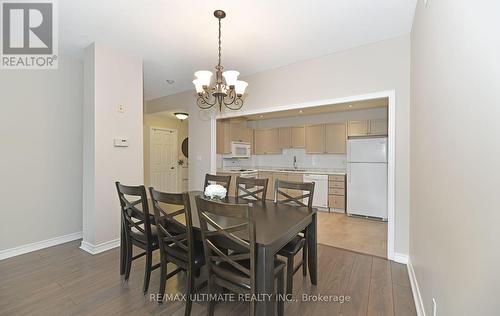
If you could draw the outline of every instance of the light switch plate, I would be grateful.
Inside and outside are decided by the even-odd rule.
[[[120,113],[124,113],[125,111],[125,106],[123,104],[119,104],[118,106],[117,104],[117,112]]]

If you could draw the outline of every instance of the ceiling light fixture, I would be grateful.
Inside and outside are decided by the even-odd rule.
[[[215,82],[211,85],[212,72],[205,70],[201,70],[194,73],[196,78],[193,82],[198,96],[197,101],[198,106],[203,109],[208,109],[217,104],[219,107],[219,111],[221,111],[223,105],[232,110],[239,110],[243,105],[243,100],[242,98],[249,83],[236,79],[239,75],[238,71],[232,70],[221,72],[224,68],[221,64],[221,21],[227,14],[221,10],[215,10],[214,15],[218,20],[219,29],[218,36],[218,63],[215,67]]]
[[[189,114],[187,113],[181,112],[177,112],[173,114],[177,117],[176,118],[182,121],[188,118]]]

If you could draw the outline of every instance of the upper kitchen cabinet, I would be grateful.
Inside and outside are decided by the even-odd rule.
[[[388,134],[387,125],[387,119],[371,119],[373,120],[351,121],[348,122],[348,136],[384,136]]]
[[[219,154],[228,154],[231,152],[230,137],[230,127],[229,120],[217,120],[216,129],[216,153]]]
[[[291,130],[291,147],[294,148],[304,148],[305,146],[305,127],[303,126],[298,126],[296,127],[292,127]]]
[[[305,127],[305,144],[306,152],[312,154],[325,153],[325,127],[324,123],[319,125],[311,125]]]
[[[279,141],[279,128],[274,128],[272,129],[258,129],[254,130],[254,154],[281,154],[281,149]]]
[[[337,124],[325,124],[325,152],[333,154],[346,154],[346,123],[339,123]]]
[[[305,148],[305,130],[304,126],[297,126],[295,127],[284,127],[278,129],[279,137],[279,144],[280,148],[284,149],[289,148]]]
[[[369,134],[374,136],[379,135],[383,136],[388,135],[388,124],[387,119],[374,119],[369,121]]]
[[[292,146],[292,128],[288,127],[278,128],[279,140],[279,144],[280,148],[284,149],[293,147]]]
[[[252,143],[252,131],[251,129],[247,127],[247,121],[244,119],[240,119],[236,118],[238,119],[231,119],[230,122],[230,137],[231,141]]]
[[[233,119],[217,120],[217,147],[216,145],[217,154],[229,154],[231,151],[231,142],[235,141],[238,142],[245,142],[252,143],[253,139],[253,133],[252,129],[248,128],[245,119],[236,118],[238,119]]]
[[[366,120],[363,120],[359,121],[349,121],[348,124],[348,136],[367,136],[368,134],[368,121]]]

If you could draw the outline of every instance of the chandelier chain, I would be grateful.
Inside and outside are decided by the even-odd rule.
[[[221,20],[219,17],[218,21],[219,25],[218,38],[218,65],[220,68],[221,64]]]

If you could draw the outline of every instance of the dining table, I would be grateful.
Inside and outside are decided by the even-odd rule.
[[[230,196],[220,200],[225,203],[251,203],[250,209],[253,213],[255,227],[256,251],[257,255],[256,268],[256,286],[255,293],[257,298],[264,298],[256,300],[256,309],[257,315],[275,315],[275,300],[264,299],[274,296],[274,267],[276,254],[281,249],[299,233],[304,231],[307,240],[308,256],[307,261],[311,283],[317,286],[317,209],[285,203],[277,203],[271,200],[263,201],[254,201]],[[203,196],[203,191],[190,191],[189,193],[194,238],[201,239],[200,223],[196,204],[196,196]],[[124,268],[126,257],[125,239],[122,231],[120,250],[120,273],[124,275]],[[149,199],[148,204],[149,213],[154,223],[152,203]]]

